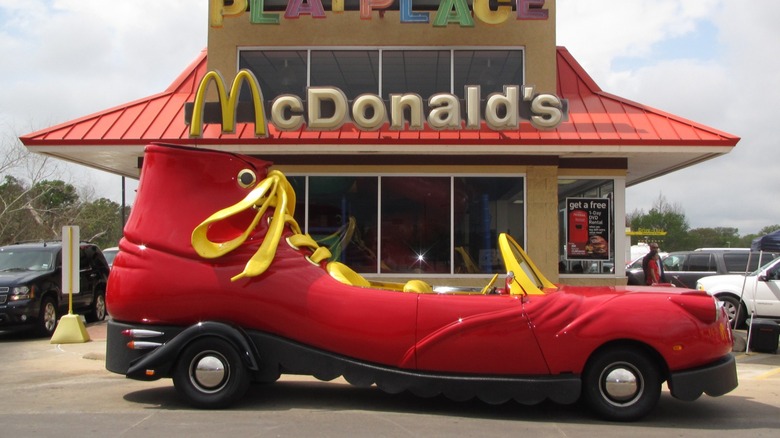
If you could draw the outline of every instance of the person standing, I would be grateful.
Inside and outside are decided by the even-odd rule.
[[[645,278],[645,284],[661,283],[665,283],[666,281],[662,260],[660,258],[658,243],[651,243],[649,246],[651,251],[643,257],[642,267]],[[654,273],[657,275],[653,278],[651,278],[650,265],[650,261],[654,261],[653,265],[655,266]],[[654,279],[656,281],[650,281]]]
[[[646,285],[652,285],[660,283],[660,257],[657,252],[648,260],[646,279]]]

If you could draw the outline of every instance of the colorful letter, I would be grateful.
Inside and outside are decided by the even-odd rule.
[[[307,3],[303,3],[308,0],[290,0],[285,11],[284,17],[290,19],[295,19],[299,18],[301,14],[306,15],[310,15],[314,18],[325,18],[324,8],[320,0],[311,0]]]
[[[400,0],[400,21],[403,23],[429,23],[429,14],[426,12],[414,12],[412,9],[412,0]]]
[[[497,0],[498,4],[497,10],[493,11],[490,9],[489,0],[474,0],[473,4],[474,14],[479,20],[487,24],[496,25],[507,21],[512,13],[512,8],[511,4],[513,0]],[[501,6],[501,4],[505,4],[507,6]]]
[[[360,19],[371,19],[371,10],[385,9],[391,6],[394,0],[360,0]]]
[[[446,26],[450,23],[458,23],[464,27],[474,27],[474,22],[469,7],[466,0],[442,0],[440,4],[434,19],[433,26],[440,27]]]
[[[232,5],[226,6],[224,0],[210,0],[209,5],[209,18],[210,26],[217,28],[222,27],[223,23],[223,18],[226,16],[237,16],[242,14],[246,11],[247,5],[247,0],[234,0]]]
[[[250,22],[253,24],[279,24],[280,22],[279,14],[266,13],[264,10],[264,0],[251,0],[250,17]]]
[[[517,0],[517,20],[544,20],[548,19],[549,11],[543,8],[546,0]]]

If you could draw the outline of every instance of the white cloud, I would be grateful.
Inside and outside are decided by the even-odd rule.
[[[729,155],[627,189],[627,210],[641,209],[648,210],[661,193],[669,202],[681,205],[692,227],[737,227],[741,234],[754,233],[764,226],[780,223],[780,204],[774,201],[774,192],[780,185],[780,175],[773,166],[780,158],[780,125],[775,120],[773,105],[780,97],[780,61],[773,53],[773,44],[780,39],[780,29],[775,24],[780,12],[780,2],[736,2],[724,0],[626,0],[618,2],[599,0],[558,0],[558,44],[566,46],[585,67],[601,87],[607,91],[710,126],[741,137],[741,141]],[[677,58],[670,59],[660,56],[662,44],[689,44],[691,53],[685,57],[685,46],[677,47]],[[704,24],[714,27],[716,31],[709,41],[694,41]],[[629,56],[641,61],[621,70],[615,69],[615,60]],[[699,52],[702,43],[712,46],[712,58],[702,59]]]
[[[0,56],[5,62],[0,71],[0,82],[3,86],[0,96],[0,132],[11,133],[14,137],[74,119],[163,91],[199,54],[207,45],[207,2],[187,0],[28,0],[24,1],[0,0]],[[97,197],[107,197],[118,202],[121,198],[121,177],[67,163],[64,167],[69,174],[87,185],[94,185]]]

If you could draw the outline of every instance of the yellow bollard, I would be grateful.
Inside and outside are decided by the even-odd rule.
[[[80,315],[70,314],[66,314],[60,320],[51,339],[51,344],[85,343],[91,340]]]

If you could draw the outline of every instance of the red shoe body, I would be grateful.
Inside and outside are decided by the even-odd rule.
[[[631,363],[624,371],[659,384],[668,377],[673,396],[691,401],[703,393],[721,395],[736,387],[736,367],[730,352],[732,339],[727,316],[705,292],[665,287],[561,287],[548,282],[514,239],[501,233],[498,245],[508,273],[503,289],[491,288],[498,275],[482,291],[434,290],[418,279],[401,286],[373,283],[327,259],[330,253],[302,233],[294,219],[295,194],[283,174],[268,170],[268,162],[236,154],[192,148],[152,145],[147,147],[136,201],[109,278],[107,296],[108,314],[107,369],[141,380],[168,377],[198,407],[222,407],[236,400],[251,380],[271,382],[283,373],[310,374],[326,380],[341,375],[361,386],[376,385],[389,392],[408,390],[424,396],[442,393],[458,401],[476,397],[496,404],[512,399],[531,404],[548,398],[563,403],[575,402],[583,389],[598,405],[606,395],[597,389],[616,363]],[[650,411],[660,391],[641,395],[643,406],[614,410],[608,402],[605,415],[630,420]],[[605,368],[603,373],[588,373],[589,367]],[[225,377],[214,385],[213,372]]]

